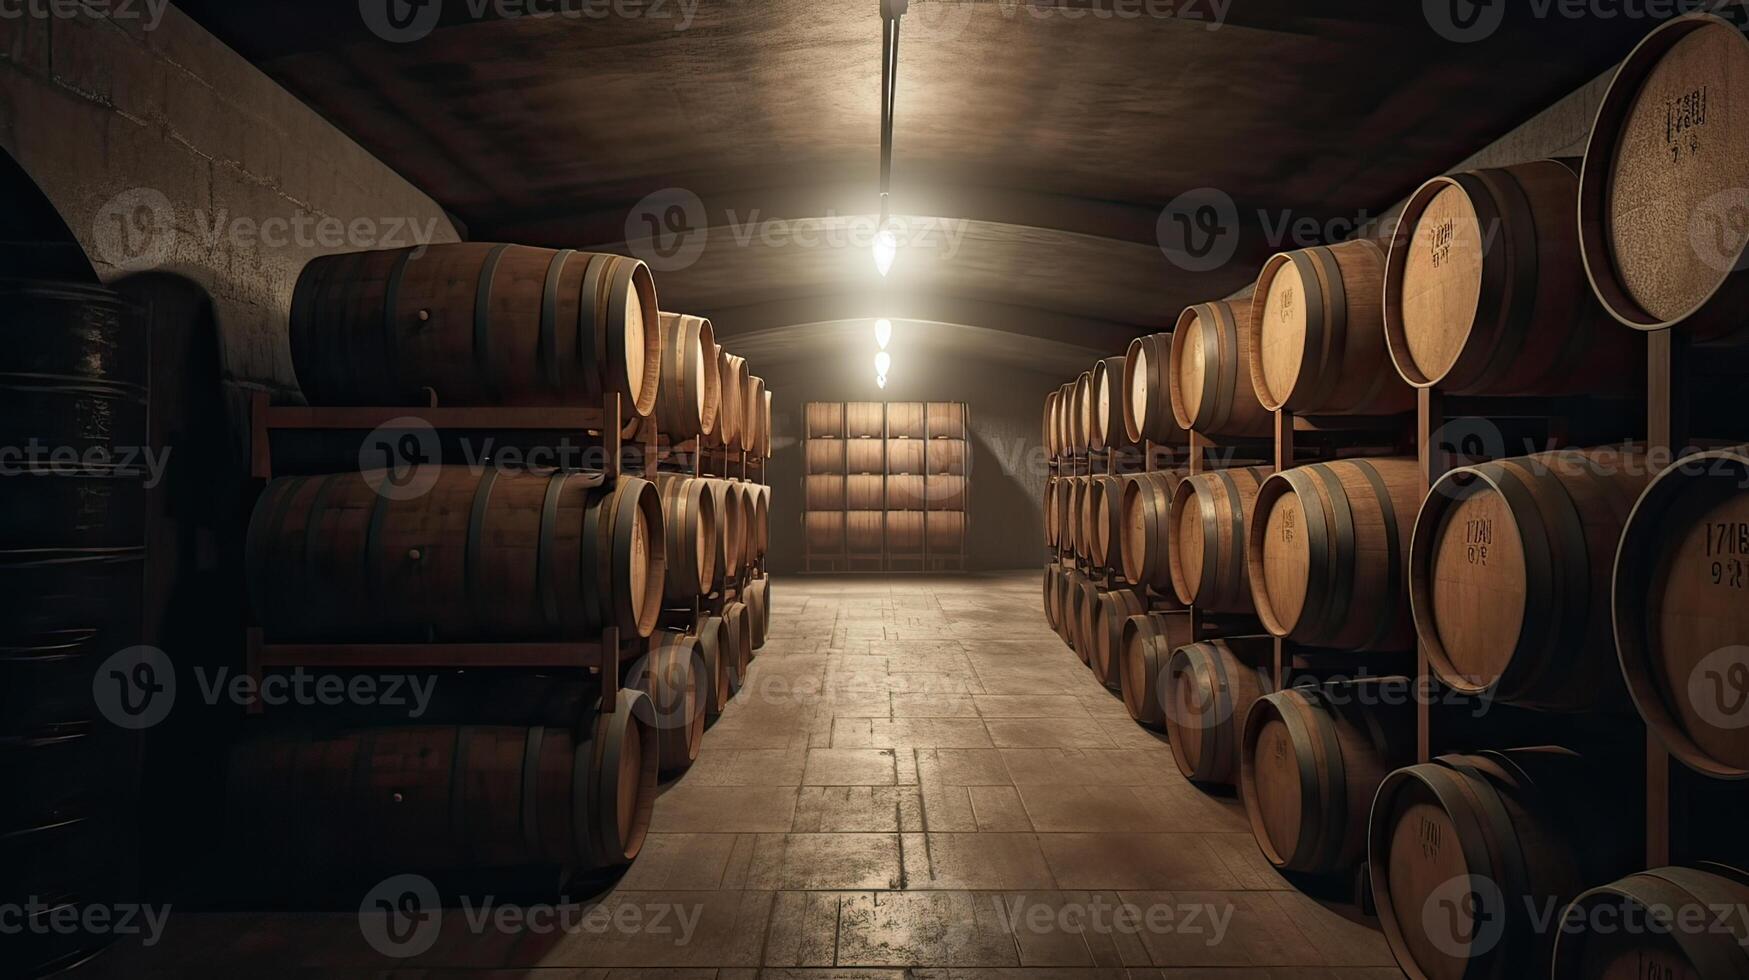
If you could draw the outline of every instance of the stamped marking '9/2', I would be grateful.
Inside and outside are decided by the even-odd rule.
[[[1731,588],[1745,588],[1749,581],[1749,544],[1749,522],[1732,521],[1728,522],[1709,522],[1705,525],[1706,535],[1706,555],[1711,561],[1711,577],[1713,585]]]

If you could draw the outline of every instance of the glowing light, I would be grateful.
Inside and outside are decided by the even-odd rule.
[[[882,277],[886,277],[892,268],[896,256],[897,244],[896,237],[890,228],[883,228],[876,234],[873,244],[873,251],[876,267]]]
[[[892,360],[890,354],[885,351],[880,351],[875,356],[875,367],[877,375],[884,376],[888,374],[891,366]]]
[[[876,321],[875,326],[875,334],[878,346],[882,350],[886,349],[891,339],[893,332],[893,327],[890,321],[884,318]]]
[[[884,375],[877,375],[877,386],[883,390],[887,384],[887,377]]]

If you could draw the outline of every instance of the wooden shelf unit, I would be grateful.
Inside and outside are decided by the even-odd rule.
[[[546,431],[579,434],[600,442],[605,480],[609,484],[630,473],[653,478],[660,459],[653,425],[633,425],[636,441],[628,448],[622,431],[620,395],[609,392],[599,407],[560,408],[404,406],[323,407],[271,405],[266,392],[256,392],[251,401],[251,476],[264,483],[274,477],[272,434],[277,431],[370,431],[408,419],[436,430]],[[300,667],[426,669],[580,669],[598,676],[606,712],[614,709],[619,682],[619,665],[641,651],[640,637],[624,642],[617,627],[609,627],[595,640],[560,642],[382,643],[273,643],[259,626],[249,626],[246,639],[246,671],[258,688],[265,669]],[[263,711],[259,698],[248,709],[253,715]]]

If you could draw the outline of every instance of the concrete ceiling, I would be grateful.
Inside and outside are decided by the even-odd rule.
[[[893,203],[918,241],[902,249],[892,277],[880,280],[866,246],[876,206],[880,29],[876,0],[425,0],[440,16],[418,39],[392,44],[373,33],[360,12],[385,3],[412,17],[425,10],[397,0],[186,0],[190,13],[459,216],[474,238],[631,251],[652,261],[664,308],[712,315],[720,335],[808,344],[808,324],[827,337],[839,322],[882,315],[1001,331],[1020,360],[1120,349],[1127,337],[1166,325],[1183,306],[1240,288],[1270,252],[1343,235],[1354,220],[1376,215],[1421,183],[1605,69],[1651,26],[1646,20],[1535,18],[1527,5],[1507,5],[1505,25],[1482,43],[1455,44],[1430,27],[1422,3],[1394,0],[1224,0],[1225,21],[1210,30],[1217,0],[913,0],[902,33]],[[1184,192],[1211,187],[1228,196],[1238,217],[1233,258],[1207,271],[1170,262],[1157,237],[1163,208]],[[1320,226],[1313,239],[1285,242],[1270,231],[1291,218]],[[575,15],[511,16],[557,6]]]

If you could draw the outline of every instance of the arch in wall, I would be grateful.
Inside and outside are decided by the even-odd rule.
[[[95,284],[100,280],[78,241],[60,214],[32,177],[4,149],[0,149],[0,201],[4,202],[6,220],[0,231],[0,275],[11,277],[51,278]]]

